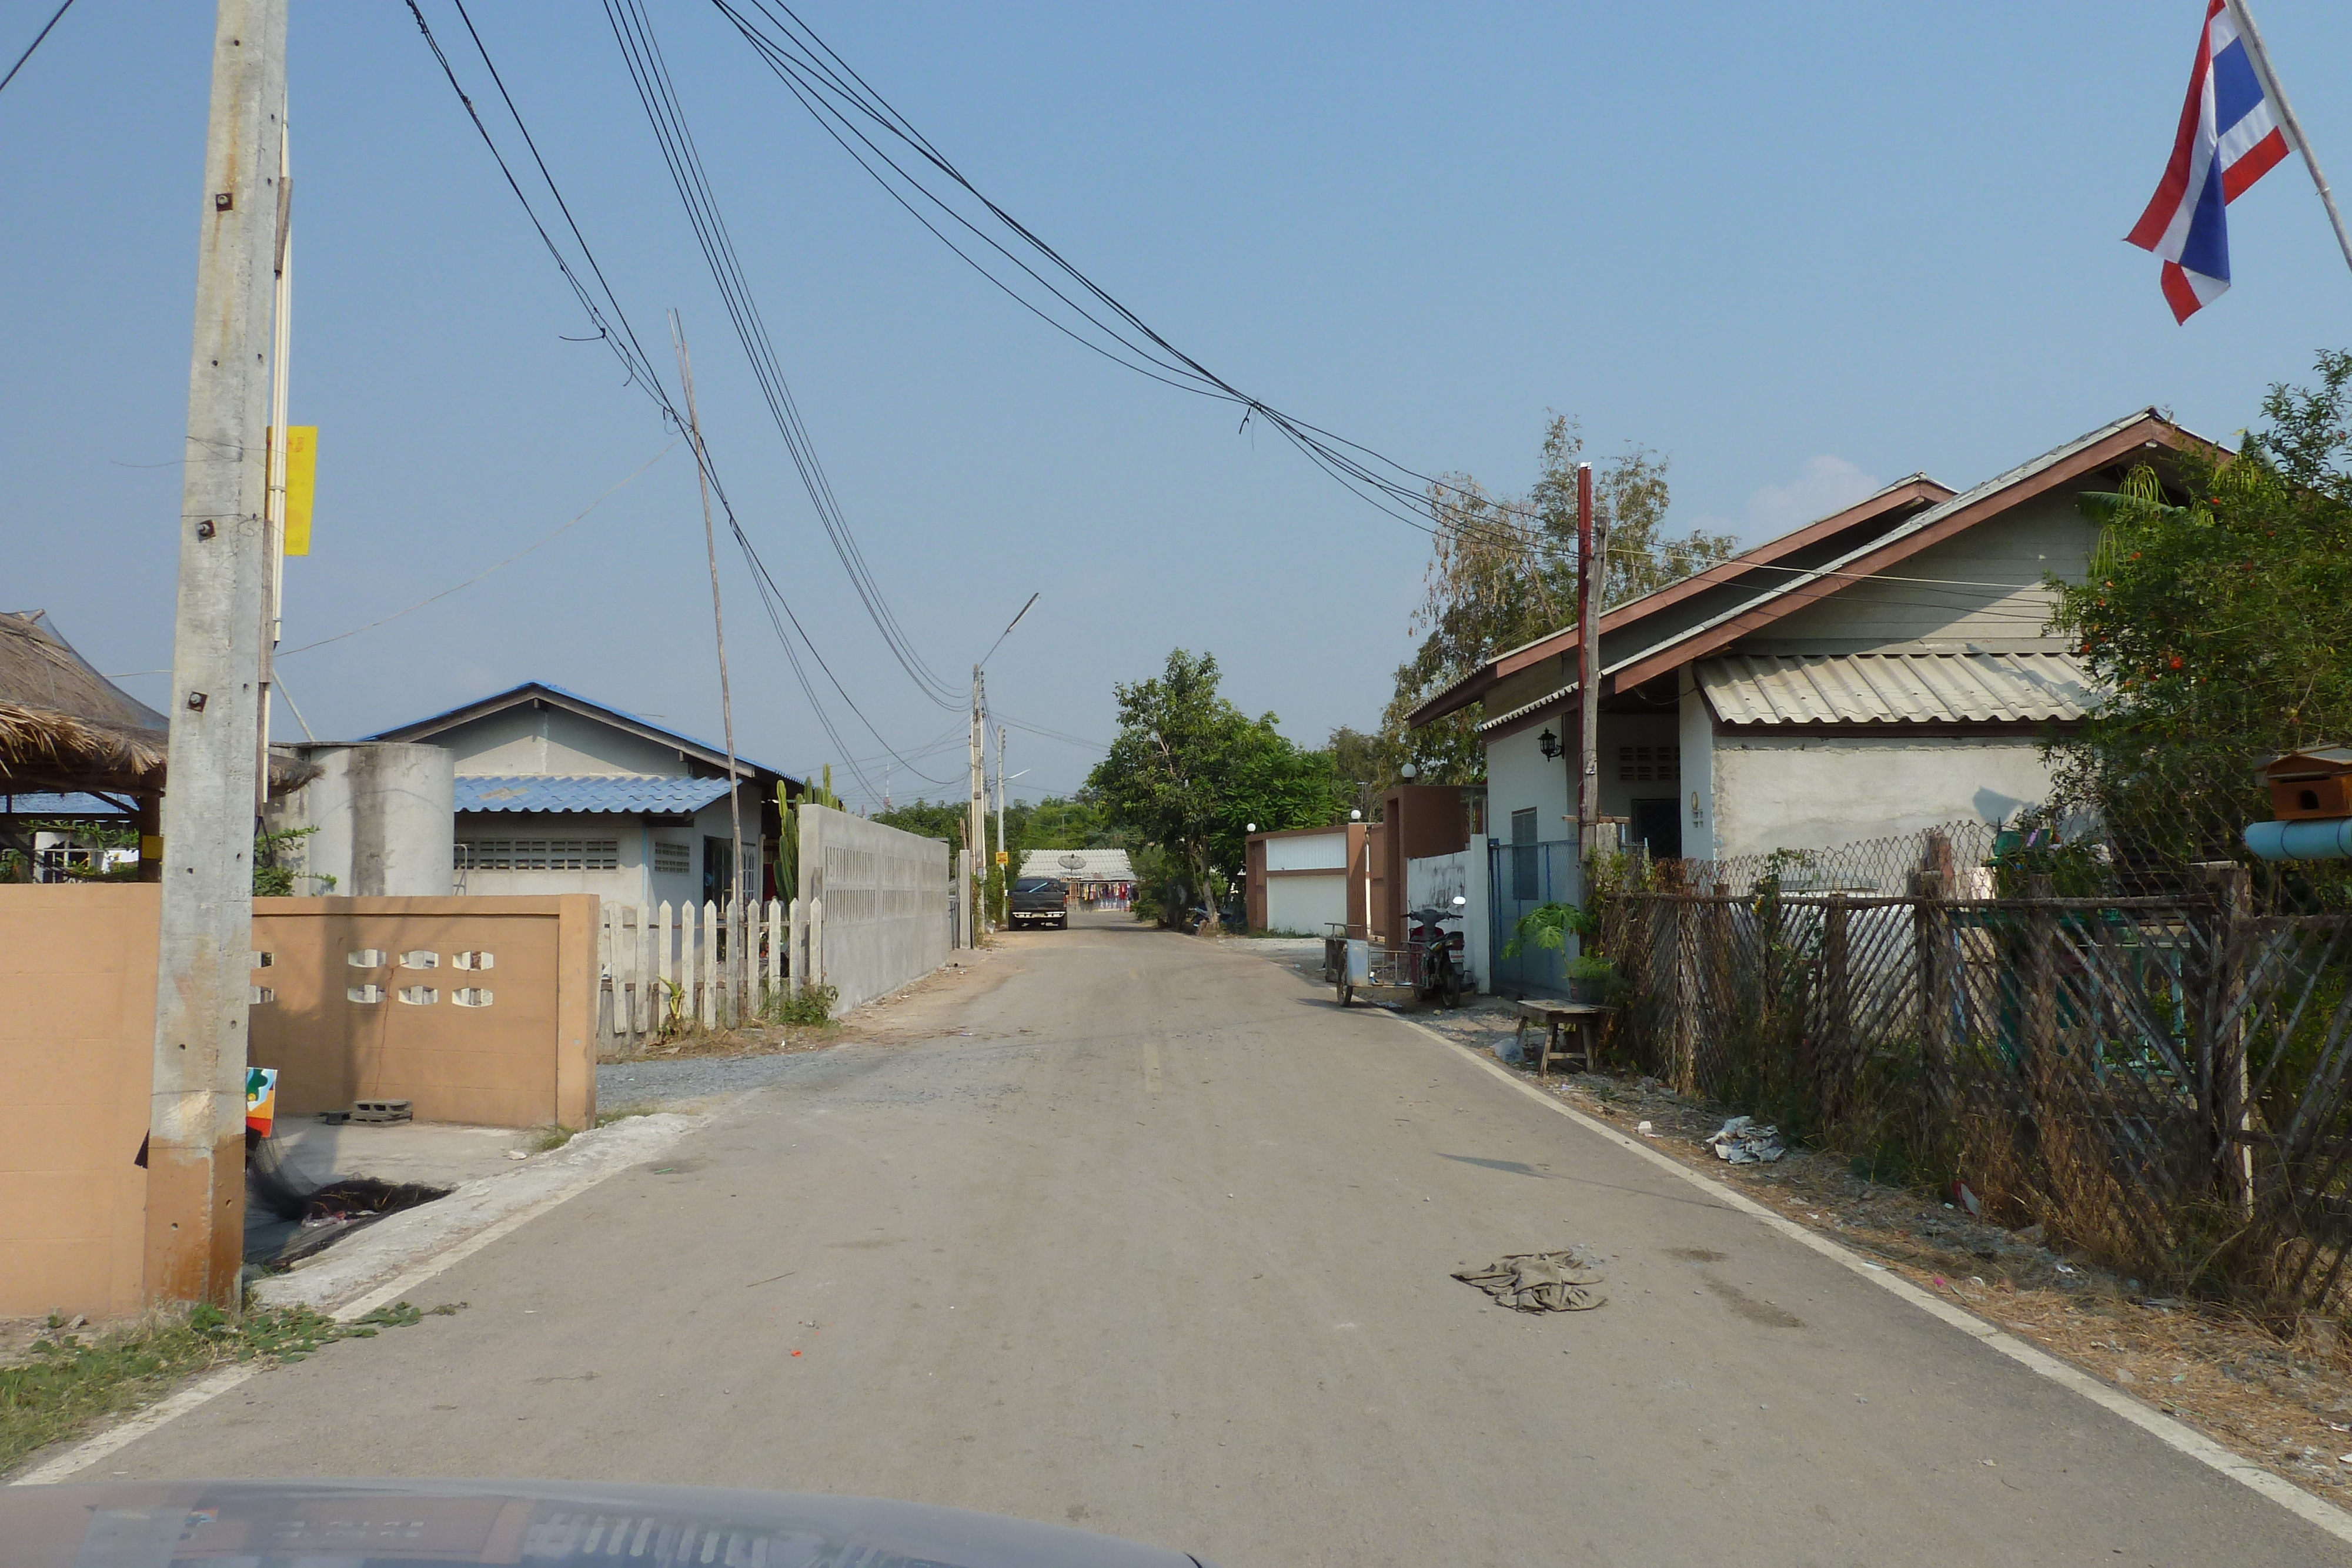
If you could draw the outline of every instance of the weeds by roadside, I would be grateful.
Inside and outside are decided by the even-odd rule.
[[[822,984],[803,984],[795,994],[774,990],[768,993],[759,1015],[763,1021],[783,1026],[831,1026],[834,1022],[833,1010],[838,1000],[837,988]]]
[[[443,1303],[426,1311],[402,1301],[345,1322],[303,1307],[252,1309],[236,1319],[210,1305],[149,1316],[124,1326],[84,1336],[54,1316],[20,1362],[0,1368],[0,1473],[43,1448],[77,1437],[107,1416],[125,1414],[152,1403],[185,1378],[230,1364],[262,1359],[293,1363],[338,1340],[373,1338],[383,1328],[412,1326],[428,1315],[452,1316],[467,1303]]]

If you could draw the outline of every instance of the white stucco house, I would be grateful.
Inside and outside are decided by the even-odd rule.
[[[726,750],[548,684],[533,682],[370,737],[371,741],[432,745],[454,753],[454,891],[464,894],[592,893],[625,904],[722,901],[728,896],[730,810]],[[778,787],[795,799],[804,791],[801,781],[738,756],[736,776],[743,827],[745,879],[758,867],[757,897],[773,896],[774,847],[779,831]]]
[[[2083,491],[2113,491],[2131,465],[2197,440],[2148,409],[2114,422],[1959,494],[1919,474],[1715,568],[1608,612],[1601,624],[1598,705],[1600,808],[1657,856],[1710,860],[1893,836],[1968,818],[1997,821],[2049,793],[2041,743],[2082,718],[2095,692],[2073,650],[2044,632],[2052,600],[2043,573],[2080,580],[2098,532],[2076,504]],[[1574,820],[1580,727],[1574,627],[1499,654],[1417,709],[1416,727],[1478,706],[1494,843],[1516,852],[1496,861],[1498,918],[1506,883],[1556,865],[1572,882]],[[1553,885],[1541,897],[1579,897],[1572,885]]]

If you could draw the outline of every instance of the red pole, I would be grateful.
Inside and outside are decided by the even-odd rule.
[[[1578,644],[1579,743],[1574,753],[1578,770],[1577,806],[1580,861],[1591,852],[1597,812],[1597,771],[1593,754],[1597,742],[1597,711],[1594,695],[1601,579],[1595,569],[1591,467],[1580,463],[1577,469],[1580,636]]]

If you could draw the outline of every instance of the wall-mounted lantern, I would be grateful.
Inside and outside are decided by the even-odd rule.
[[[1543,756],[1548,759],[1558,759],[1564,752],[1558,737],[1547,727],[1539,737],[1538,744]]]

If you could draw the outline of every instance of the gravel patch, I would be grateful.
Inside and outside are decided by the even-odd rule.
[[[728,1058],[684,1058],[673,1061],[646,1061],[600,1064],[597,1069],[597,1095],[599,1107],[606,1112],[628,1105],[685,1102],[739,1092],[788,1081],[821,1082],[838,1075],[842,1065],[833,1053],[823,1051]]]

